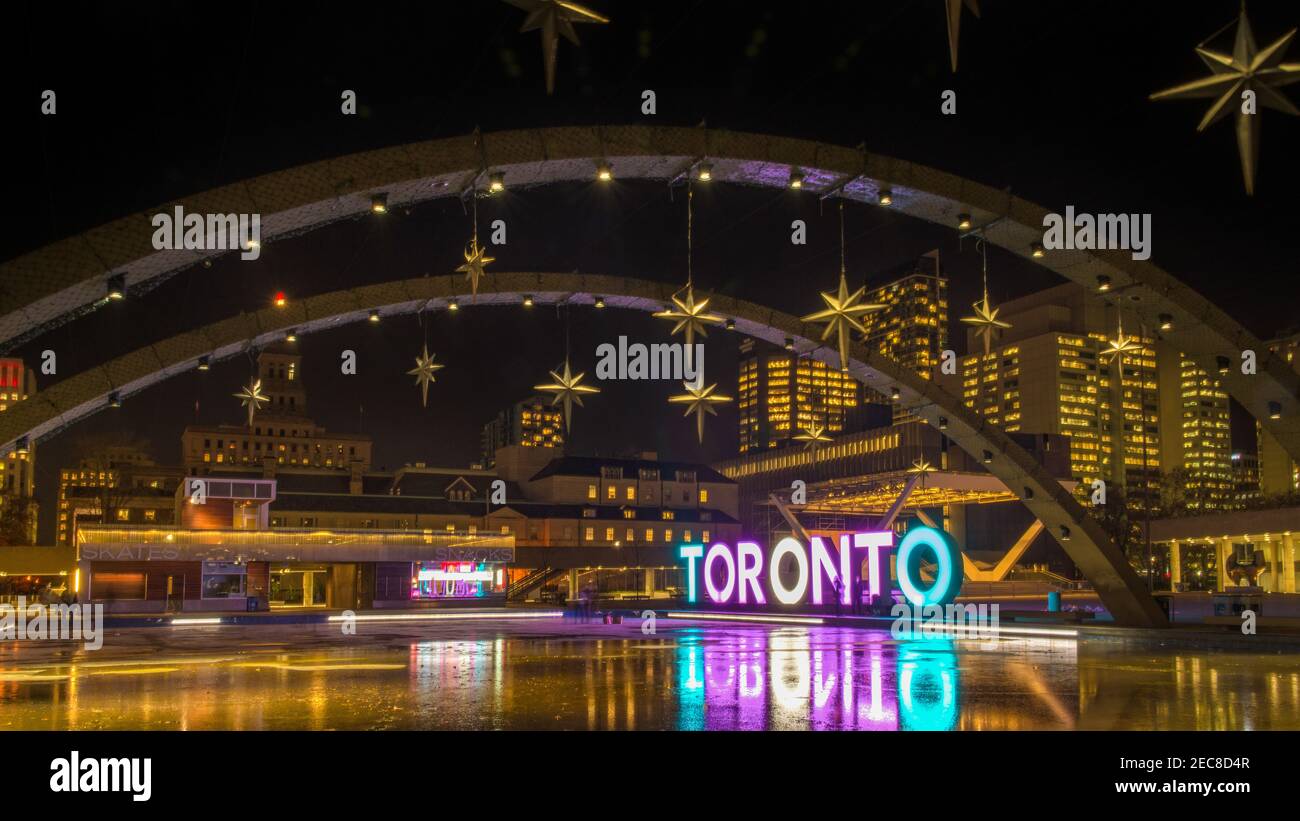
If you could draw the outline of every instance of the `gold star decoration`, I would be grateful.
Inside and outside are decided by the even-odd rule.
[[[405,372],[409,375],[416,377],[416,384],[422,389],[422,406],[427,408],[427,397],[429,385],[435,381],[435,372],[446,366],[434,363],[434,355],[430,355],[425,344],[422,349],[422,354],[415,358],[416,367]]]
[[[1257,113],[1244,111],[1244,95],[1248,90],[1259,104],[1294,115],[1300,112],[1290,100],[1276,89],[1300,80],[1300,63],[1282,63],[1281,60],[1296,32],[1295,27],[1262,50],[1258,49],[1244,6],[1237,23],[1232,55],[1205,48],[1203,43],[1194,50],[1212,72],[1210,76],[1151,94],[1149,100],[1176,99],[1217,98],[1197,127],[1198,134],[1236,109],[1236,134],[1246,194],[1253,195],[1257,166],[1260,127]]]
[[[794,436],[795,440],[806,442],[805,449],[815,449],[822,443],[831,441],[831,437],[825,433],[825,427],[813,424],[803,430],[804,432]]]
[[[575,402],[580,407],[584,406],[581,398],[582,394],[593,394],[601,392],[597,388],[581,384],[585,371],[572,376],[569,362],[566,357],[561,374],[550,370],[553,383],[534,386],[535,390],[554,394],[551,405],[563,403],[566,433],[570,431],[572,406]]]
[[[244,388],[239,392],[232,395],[241,399],[241,406],[246,407],[248,411],[248,425],[252,426],[255,413],[261,405],[270,401],[268,397],[261,392],[262,383],[260,378]]]
[[[689,405],[683,416],[689,416],[693,414],[697,415],[697,429],[699,441],[703,442],[705,414],[716,415],[713,405],[734,401],[730,397],[715,393],[716,383],[705,388],[696,387],[684,382],[684,387],[687,393],[669,397],[669,403],[685,403]]]
[[[581,45],[573,23],[606,24],[611,21],[592,10],[569,0],[505,0],[510,4],[529,13],[521,26],[520,33],[541,29],[547,95],[553,94],[559,35],[563,36],[576,46]]]
[[[851,330],[856,330],[865,335],[867,330],[857,317],[884,309],[886,305],[861,302],[866,290],[864,286],[850,294],[847,288],[846,274],[842,268],[837,293],[822,292],[821,297],[827,307],[823,310],[804,316],[802,322],[826,322],[826,327],[821,336],[822,341],[826,341],[832,334],[837,334],[837,346],[841,370],[847,370],[849,360],[848,351]]]
[[[684,330],[686,343],[688,350],[693,344],[697,333],[702,337],[707,337],[706,325],[711,324],[720,324],[724,322],[724,317],[706,312],[711,298],[706,298],[696,303],[693,291],[693,285],[688,283],[684,289],[671,297],[674,306],[653,314],[656,318],[672,320],[676,322],[671,334],[675,335]]]
[[[850,294],[847,289],[844,229],[844,205],[842,200],[839,205],[841,266],[838,292],[834,294],[825,292],[820,293],[827,308],[801,318],[805,322],[827,322],[826,327],[821,337],[824,342],[833,334],[837,334],[837,343],[841,371],[848,371],[848,348],[851,330],[856,330],[866,336],[867,330],[857,317],[885,309],[886,305],[861,302],[866,290],[864,286]]]
[[[981,234],[978,241],[982,257],[983,295],[981,300],[971,304],[976,315],[968,317],[962,317],[960,321],[977,327],[976,335],[983,337],[985,356],[990,352],[992,339],[996,330],[1012,328],[1011,323],[997,319],[998,309],[991,306],[988,293],[987,260],[987,249],[985,240]]]
[[[920,458],[913,462],[911,467],[907,469],[907,473],[919,476],[922,487],[925,486],[925,478],[927,474],[935,469],[926,459]]]
[[[496,260],[486,255],[486,248],[478,245],[477,240],[477,230],[463,253],[465,262],[456,269],[456,271],[466,273],[466,278],[470,280],[471,284],[472,297],[476,298],[478,284],[480,279],[486,275],[485,266]]]
[[[933,465],[923,458],[913,462],[911,467],[907,471],[908,473],[915,474],[925,474],[934,470]]]
[[[1106,347],[1100,352],[1100,356],[1110,361],[1122,361],[1121,357],[1126,354],[1141,350],[1141,346],[1137,341],[1136,337],[1126,337],[1122,328],[1122,312],[1118,318],[1118,329],[1116,338],[1107,342]]]
[[[977,19],[980,15],[978,4],[978,0],[945,0],[947,21],[947,29],[950,52],[951,69],[953,73],[957,73],[958,57],[958,46],[960,25],[963,5],[970,9]]]
[[[1010,323],[997,319],[998,309],[991,307],[986,287],[982,300],[973,303],[972,307],[975,312],[975,316],[961,317],[960,322],[977,326],[976,334],[983,337],[985,354],[990,353],[992,337],[996,329],[1006,329],[1012,327]]]

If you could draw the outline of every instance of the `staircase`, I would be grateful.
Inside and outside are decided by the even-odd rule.
[[[536,570],[508,586],[506,593],[507,601],[523,599],[530,593],[547,582],[562,575],[566,571],[562,568],[545,567]]]

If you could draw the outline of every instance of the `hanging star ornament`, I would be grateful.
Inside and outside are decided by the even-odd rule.
[[[1259,115],[1253,107],[1257,103],[1293,115],[1300,114],[1295,105],[1276,88],[1300,81],[1300,63],[1281,63],[1282,58],[1296,33],[1295,27],[1262,50],[1258,49],[1244,6],[1237,23],[1232,55],[1199,46],[1194,49],[1212,73],[1207,77],[1151,94],[1150,100],[1217,98],[1197,126],[1198,133],[1225,117],[1233,109],[1236,114],[1236,134],[1245,189],[1248,195],[1253,195],[1256,176],[1260,132]]]
[[[926,459],[922,458],[913,462],[911,467],[906,472],[918,476],[922,487],[925,487],[925,478],[927,474],[935,469]]]
[[[957,73],[958,57],[958,46],[960,26],[963,5],[970,9],[977,19],[981,16],[978,6],[978,0],[945,0],[947,21],[947,29],[950,52],[951,69],[953,73]]]
[[[867,330],[857,317],[884,309],[886,305],[861,302],[866,290],[864,286],[851,294],[848,292],[845,272],[842,267],[837,294],[822,292],[821,297],[826,305],[825,309],[803,317],[803,322],[826,322],[826,327],[821,337],[822,341],[826,341],[832,334],[837,334],[837,347],[840,360],[840,370],[847,370],[849,360],[848,351],[851,330],[856,330],[866,336]]]
[[[986,286],[982,299],[972,304],[975,315],[968,317],[961,317],[960,322],[977,326],[976,335],[984,338],[984,351],[986,355],[990,352],[992,339],[996,330],[1012,328],[1011,323],[997,319],[999,309],[991,306]]]
[[[427,398],[429,385],[435,382],[435,372],[446,366],[434,363],[434,355],[429,354],[426,343],[422,349],[422,354],[415,358],[416,367],[405,372],[409,375],[416,377],[416,385],[422,389],[422,406],[427,408]]]
[[[704,388],[693,386],[687,382],[683,382],[686,393],[669,397],[669,403],[684,403],[689,405],[683,416],[689,416],[693,414],[697,415],[697,429],[699,441],[703,442],[705,414],[717,415],[712,405],[726,403],[733,401],[731,397],[715,393],[716,383]]]
[[[581,45],[573,23],[596,24],[606,24],[611,21],[590,9],[569,0],[505,0],[510,4],[529,13],[521,26],[520,33],[541,29],[547,95],[554,93],[556,61],[559,35],[563,36],[575,46]]]
[[[911,474],[919,474],[923,475],[933,471],[934,467],[926,460],[922,458],[917,460],[912,463],[911,467],[906,470]]]
[[[671,333],[675,335],[684,331],[686,343],[688,350],[694,343],[696,334],[707,338],[706,326],[710,324],[718,325],[724,322],[724,317],[706,311],[711,298],[705,298],[699,302],[695,301],[692,284],[688,284],[684,289],[671,297],[674,306],[653,314],[656,318],[671,320],[677,322]]]
[[[1110,361],[1115,361],[1123,355],[1142,350],[1135,337],[1126,337],[1123,330],[1121,313],[1118,319],[1118,329],[1116,338],[1107,342],[1106,347],[1100,352],[1100,356]]]
[[[825,426],[815,425],[811,425],[801,433],[794,436],[795,440],[806,442],[805,449],[811,449],[815,450],[820,444],[831,441],[831,437],[825,433]]]
[[[472,297],[476,298],[478,285],[481,278],[486,275],[485,266],[496,260],[486,255],[486,248],[478,245],[476,232],[464,251],[464,263],[458,267],[455,271],[465,273],[471,284]]]
[[[561,374],[550,370],[550,375],[554,381],[552,383],[534,386],[535,390],[554,394],[551,405],[563,403],[566,434],[571,430],[572,405],[575,403],[580,407],[584,406],[581,398],[582,394],[593,394],[601,392],[597,388],[581,384],[586,373],[571,374],[569,361],[566,357]]]
[[[262,383],[260,379],[245,387],[239,392],[232,395],[241,399],[241,405],[248,409],[248,425],[252,425],[256,411],[260,409],[262,404],[269,402],[269,398],[261,392]]]

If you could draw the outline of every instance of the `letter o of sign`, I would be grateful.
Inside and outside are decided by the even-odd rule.
[[[963,571],[961,552],[952,537],[946,532],[928,527],[914,527],[906,533],[898,547],[897,560],[897,570],[899,583],[905,597],[912,606],[945,605],[954,601],[960,591]],[[935,582],[927,589],[921,589],[921,561],[927,552],[933,555],[936,565]]]
[[[809,580],[809,565],[808,558],[801,543],[792,537],[785,537],[778,542],[770,557],[770,564],[768,569],[770,585],[774,595],[782,604],[793,605],[801,602],[807,591]],[[788,552],[796,559],[798,580],[792,588],[786,588],[780,574],[780,561]]]
[[[716,543],[710,547],[704,562],[703,572],[706,589],[710,598],[716,603],[725,603],[730,600],[735,590],[736,582],[736,568],[735,561],[728,547],[723,543]],[[719,590],[715,582],[712,570],[715,559],[721,557],[726,567],[726,580],[724,586]]]

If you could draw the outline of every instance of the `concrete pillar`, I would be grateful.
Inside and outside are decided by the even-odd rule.
[[[655,570],[651,568],[644,569],[644,594],[646,598],[652,598],[655,588]]]
[[[1231,551],[1231,542],[1225,538],[1219,540],[1215,543],[1216,547],[1218,574],[1218,591],[1225,591],[1229,586],[1229,581],[1226,570],[1226,560]]]
[[[1282,537],[1281,542],[1283,558],[1283,570],[1282,574],[1283,586],[1283,591],[1289,593],[1296,593],[1295,558],[1295,545],[1294,538],[1291,534],[1287,534]]]
[[[1269,587],[1271,592],[1283,593],[1282,572],[1282,565],[1281,558],[1282,546],[1281,541],[1270,539],[1267,543],[1269,548],[1270,572],[1270,582]]]
[[[579,591],[578,586],[578,570],[574,568],[569,570],[569,589],[568,596],[570,600],[574,600],[578,598]]]
[[[1170,542],[1170,558],[1171,590],[1178,591],[1178,585],[1182,582],[1181,569],[1180,544],[1176,540]]]
[[[946,505],[944,509],[945,517],[945,529],[954,539],[959,546],[966,546],[966,506],[958,504]]]

